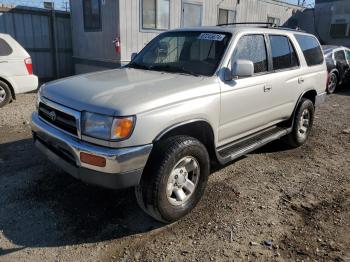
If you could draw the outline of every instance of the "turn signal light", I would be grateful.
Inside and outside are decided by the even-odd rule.
[[[105,167],[106,165],[106,159],[103,157],[97,156],[83,152],[81,152],[80,155],[80,161],[87,164],[100,167]]]

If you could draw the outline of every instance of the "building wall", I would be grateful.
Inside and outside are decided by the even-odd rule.
[[[308,9],[303,12],[298,13],[295,18],[297,20],[297,24],[301,29],[314,34],[317,36],[322,44],[335,45],[341,45],[345,46],[350,47],[350,0],[317,0],[316,4],[314,9]],[[336,23],[340,20],[345,20],[348,24],[348,36],[340,38],[336,37],[332,37],[330,33],[331,24]]]
[[[71,0],[72,25],[74,53],[76,64],[76,71],[79,72],[85,71],[86,67],[77,68],[84,63],[95,69],[94,61],[98,61],[98,67],[113,67],[112,62],[120,61],[120,65],[129,62],[133,52],[139,52],[150,40],[163,31],[155,30],[146,30],[142,29],[141,20],[141,0],[103,0],[102,11],[102,32],[84,32],[83,23],[83,16],[82,1]],[[183,1],[190,2],[202,3],[203,7],[202,20],[202,25],[216,25],[218,21],[218,13],[219,7],[236,11],[236,22],[267,22],[267,16],[279,18],[282,25],[295,11],[300,9],[299,7],[272,0],[170,0],[170,29],[181,27],[182,17],[182,7]],[[117,55],[111,42],[115,35],[120,36],[121,46],[121,54]],[[108,62],[104,65],[101,61]]]
[[[103,0],[101,6],[101,18],[102,30],[93,32],[85,32],[84,26],[83,7],[83,1],[70,0],[71,17],[73,48],[73,61],[75,65],[75,72],[82,72],[95,71],[99,68],[110,67],[116,67],[120,66],[120,56],[116,54],[114,47],[113,41],[118,34],[119,36],[118,13],[119,13],[118,0]]]

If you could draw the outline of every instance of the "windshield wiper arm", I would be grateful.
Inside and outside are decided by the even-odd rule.
[[[191,71],[187,70],[186,70],[182,67],[174,67],[167,65],[162,66],[158,65],[154,66],[151,66],[151,69],[155,70],[166,71],[166,72],[179,73],[187,74],[195,76],[199,76],[199,74],[197,74]]]

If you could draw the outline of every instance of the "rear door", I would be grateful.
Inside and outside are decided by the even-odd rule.
[[[295,106],[295,102],[298,98],[300,94],[299,86],[300,84],[302,71],[297,53],[296,54],[295,45],[287,35],[269,34],[268,37],[271,53],[272,74],[268,77],[271,84],[270,96],[271,102],[271,120],[277,120],[288,119],[291,115]]]

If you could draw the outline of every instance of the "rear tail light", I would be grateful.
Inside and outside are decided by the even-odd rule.
[[[33,70],[32,61],[30,57],[28,59],[27,57],[24,61],[26,68],[28,72],[28,74],[31,74],[29,75],[33,74]]]

